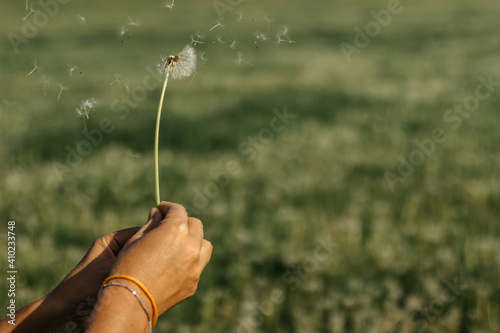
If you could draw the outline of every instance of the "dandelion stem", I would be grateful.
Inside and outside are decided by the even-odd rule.
[[[157,114],[156,126],[155,135],[154,154],[155,174],[155,194],[156,204],[159,209],[160,205],[160,196],[159,177],[158,156],[159,134],[160,123],[162,107],[165,93],[168,82],[171,67],[170,63],[167,68],[166,76],[163,87],[160,99],[159,106]]]

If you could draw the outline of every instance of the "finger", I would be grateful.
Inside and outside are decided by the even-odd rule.
[[[150,211],[148,221],[141,227],[138,230],[128,241],[128,245],[134,242],[141,237],[146,233],[151,230],[157,227],[163,218],[163,217],[160,211],[156,208],[152,208]]]
[[[133,227],[131,228],[125,229],[117,231],[113,233],[109,234],[110,238],[108,244],[108,246],[115,256],[117,256],[120,251],[130,238],[134,236],[138,231],[141,227]]]
[[[198,239],[203,239],[204,235],[203,226],[202,222],[199,219],[191,217],[188,217],[188,226],[189,232],[190,234]]]
[[[199,261],[201,265],[203,270],[204,268],[208,263],[210,261],[213,250],[213,246],[210,241],[204,239],[202,242],[200,253],[200,257]]]
[[[163,214],[165,217],[165,219],[173,217],[178,217],[182,219],[183,221],[187,221],[187,212],[185,208],[182,205],[174,203],[164,201],[160,203],[160,209]]]

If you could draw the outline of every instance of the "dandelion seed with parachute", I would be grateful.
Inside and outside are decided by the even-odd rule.
[[[28,11],[29,7],[28,1],[30,0],[26,0],[26,11]]]
[[[78,21],[79,19],[80,24],[84,25],[88,25],[86,24],[88,23],[86,18],[83,16],[79,14],[77,16]]]
[[[264,17],[264,19],[267,23],[267,31],[269,34],[270,30],[270,26],[273,21],[274,23],[274,19],[266,17]]]
[[[229,47],[232,49],[237,49],[239,44],[240,43],[236,40],[233,40],[230,45]]]
[[[77,69],[78,69],[78,66],[74,65],[69,65],[68,70],[69,76],[72,76],[73,72]]]
[[[196,32],[194,36],[192,35],[190,35],[191,41],[191,45],[192,43],[194,47],[195,46],[198,44],[205,44],[205,42],[203,42],[204,36],[198,32]]]
[[[41,73],[39,72],[42,71],[42,68],[37,65],[37,60],[36,58],[33,62],[33,64],[34,68],[25,76],[27,77],[31,76],[30,75],[36,71],[37,73]]]
[[[254,37],[255,35],[255,39],[254,43],[256,44],[260,41],[262,41],[262,42],[267,40],[268,38],[266,34],[262,33],[257,31],[256,33],[255,31]]]
[[[136,21],[132,20],[129,16],[128,19],[127,25],[134,26],[138,27],[139,25],[140,27],[141,23],[140,21]]]
[[[168,0],[164,2],[164,7],[169,9],[171,12],[172,10],[173,9],[175,0],[172,0],[170,3]]]
[[[26,16],[21,19],[22,23],[23,22],[33,13],[36,13],[37,11],[32,8],[34,7],[30,6],[29,7],[29,12]]]
[[[224,45],[225,43],[225,39],[222,35],[218,34],[215,41],[211,42],[213,43],[217,43],[219,45]]]
[[[64,90],[69,90],[69,87],[65,86],[61,84],[58,84],[59,88],[60,88],[59,93],[57,98],[57,102],[61,101],[60,100],[61,95]]]
[[[240,23],[244,20],[256,21],[254,20],[256,19],[244,17],[242,12],[241,11],[237,11],[238,19],[237,17],[237,22]]]
[[[42,76],[42,81],[44,92],[44,96],[48,95],[47,94],[47,86],[48,86],[50,82],[50,78],[44,76],[43,78]]]
[[[223,28],[224,26],[221,22],[220,20],[215,21],[217,22],[217,24],[210,28],[209,31],[210,31],[216,28],[216,27],[220,27]]]
[[[157,66],[157,70],[161,75],[165,75],[165,79],[161,94],[157,115],[155,135],[154,153],[155,175],[155,197],[157,206],[159,207],[160,203],[159,175],[158,160],[158,153],[159,131],[162,107],[168,80],[170,76],[174,79],[180,79],[192,75],[196,68],[196,53],[193,47],[187,44],[180,53],[176,55],[172,55],[162,59],[160,63]]]
[[[95,107],[98,103],[96,99],[94,98],[88,98],[90,99],[82,100],[80,104],[80,105],[76,110],[76,116],[82,118],[84,123],[84,130],[87,131],[87,127],[86,122],[89,118],[90,113],[96,111]]]
[[[114,83],[120,84],[122,81],[121,76],[119,74],[115,74],[114,79],[110,84],[111,85],[116,84]]]
[[[282,41],[285,41],[281,39],[281,36],[285,36],[292,47],[293,46],[294,46],[296,42],[295,41],[291,39],[290,35],[288,33],[288,27],[286,26],[284,26],[282,30],[277,34],[278,36],[278,40],[277,44],[278,44]]]
[[[238,52],[238,57],[236,61],[238,65],[241,65],[241,63],[245,63],[249,65],[249,66],[253,66],[253,64],[245,60],[242,56],[241,52]]]

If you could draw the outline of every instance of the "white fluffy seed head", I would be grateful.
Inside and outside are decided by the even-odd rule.
[[[193,74],[196,68],[196,64],[197,58],[194,48],[187,44],[182,51],[177,55],[168,57],[162,60],[160,64],[158,64],[158,71],[161,75],[165,75],[170,67],[170,76],[174,79],[180,79],[189,76]]]

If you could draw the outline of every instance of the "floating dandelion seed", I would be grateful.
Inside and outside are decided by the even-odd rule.
[[[29,9],[29,13],[24,17],[20,20],[23,22],[33,13],[34,13],[38,12],[32,8],[34,7],[30,6],[29,6],[27,10]]]
[[[118,35],[120,38],[124,36],[128,31],[128,28],[125,26],[121,26],[120,28],[119,26]]]
[[[78,21],[79,19],[80,24],[88,25],[86,24],[88,23],[86,18],[83,16],[79,14],[77,16]]]
[[[221,22],[220,20],[215,21],[217,22],[217,24],[210,28],[209,31],[210,31],[216,28],[216,27],[220,27],[223,28],[224,26]]]
[[[28,1],[30,0],[26,0],[26,10],[27,12],[29,8]]]
[[[206,58],[205,53],[206,52],[200,52],[199,55],[200,62],[205,63],[208,61],[208,58]],[[196,75],[196,70],[195,73]]]
[[[41,81],[43,85],[44,92],[44,96],[47,95],[47,87],[50,83],[50,78],[44,76]]]
[[[74,65],[69,65],[68,70],[69,76],[72,76],[73,72],[77,69],[78,69],[78,66]]]
[[[244,17],[242,12],[241,11],[237,11],[238,19],[237,17],[237,22],[240,23],[244,20],[247,20],[254,21],[256,20],[252,18],[252,19]]]
[[[255,35],[255,39],[254,43],[256,44],[260,41],[263,41],[261,42],[268,40],[268,36],[265,34],[257,31],[256,33],[255,31],[254,37]]]
[[[132,20],[129,16],[128,19],[127,25],[134,26],[138,27],[139,25],[140,27],[141,23],[140,21],[136,21]]]
[[[191,45],[192,43],[194,47],[195,46],[198,44],[204,44],[206,43],[202,41],[204,38],[204,36],[198,33],[195,33],[195,35],[190,35],[191,41]]]
[[[2,100],[2,101],[7,107],[8,108],[12,107],[10,106],[14,106],[18,103],[14,102],[11,102],[5,99]]]
[[[154,153],[155,175],[155,197],[157,206],[159,207],[160,201],[159,179],[158,156],[159,129],[160,123],[162,106],[169,77],[172,76],[172,79],[178,79],[192,75],[196,67],[196,54],[194,48],[188,45],[186,45],[184,49],[178,54],[169,56],[163,59],[157,67],[158,71],[161,75],[165,75],[165,79],[161,95],[157,114],[155,136]]]
[[[86,122],[89,118],[90,113],[96,111],[95,107],[98,103],[96,99],[92,98],[90,98],[85,100],[81,101],[80,105],[76,110],[76,116],[79,117],[83,118],[84,124],[84,130],[87,131],[87,127]]]
[[[289,34],[288,33],[288,27],[286,26],[284,26],[282,30],[277,34],[278,38],[278,40],[276,44],[279,45],[281,41],[286,41],[280,38],[283,36],[285,36],[292,47],[293,46],[294,46],[296,42],[292,40]]]
[[[211,43],[217,43],[219,45],[224,45],[225,43],[225,39],[222,35],[218,34],[220,35],[217,35],[216,40]]]
[[[236,61],[238,65],[241,65],[241,63],[245,63],[249,65],[249,66],[253,66],[253,64],[245,60],[242,56],[241,52],[238,52],[238,57]]]
[[[233,40],[230,45],[229,47],[232,49],[237,49],[237,48],[239,44],[240,43],[236,40]]]
[[[116,84],[114,83],[120,84],[122,81],[121,76],[119,74],[115,74],[114,79],[110,84],[111,85]]]
[[[164,2],[164,7],[167,8],[171,11],[172,11],[172,8],[173,10],[175,0],[169,1],[168,0]]]
[[[192,74],[192,79],[190,80],[189,85],[191,85],[193,83],[194,79],[197,75],[201,75],[200,73],[195,70],[193,76]]]
[[[37,65],[37,60],[36,58],[33,62],[33,64],[34,68],[25,76],[28,77],[32,74],[32,73],[36,71],[37,73],[41,73],[39,72],[42,71],[42,68]]]
[[[274,19],[270,18],[264,17],[264,19],[267,23],[267,31],[269,34],[270,30],[270,26],[273,21],[274,23]]]
[[[69,87],[62,85],[63,84],[58,84],[59,88],[60,88],[59,93],[57,98],[57,102],[61,101],[60,100],[61,95],[63,90],[69,90]]]

